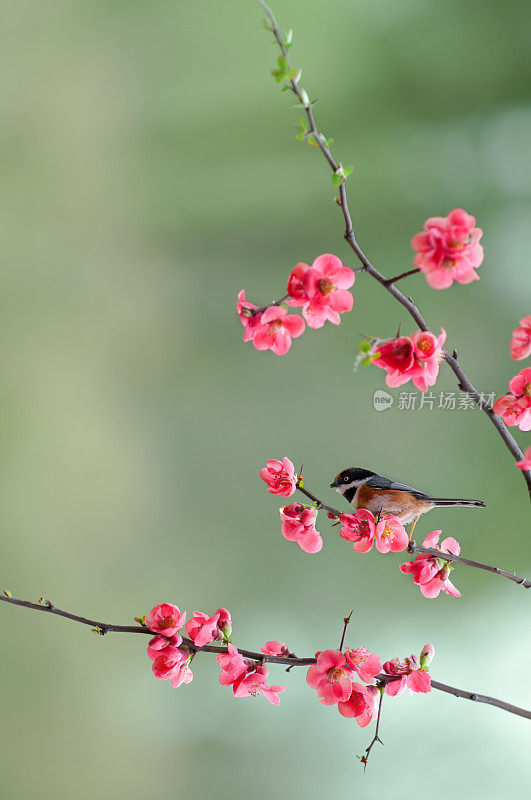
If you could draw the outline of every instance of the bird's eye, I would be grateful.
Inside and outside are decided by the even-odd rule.
[[[344,476],[343,479],[343,480],[346,484],[349,480],[349,477],[348,476]]]

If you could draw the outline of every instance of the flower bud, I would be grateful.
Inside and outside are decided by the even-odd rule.
[[[427,667],[432,661],[434,657],[435,651],[433,644],[427,643],[423,648],[420,655],[420,663],[421,667]]]

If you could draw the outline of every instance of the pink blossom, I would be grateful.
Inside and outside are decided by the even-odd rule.
[[[309,300],[305,286],[304,279],[305,274],[311,269],[306,263],[297,263],[295,267],[290,274],[287,286],[287,291],[289,298],[286,303],[293,307],[304,306]]]
[[[259,311],[259,307],[245,299],[245,290],[241,290],[238,295],[237,312],[240,320],[244,328],[244,343],[252,340],[260,322],[261,313],[255,313]]]
[[[290,306],[303,306],[303,315],[310,328],[321,328],[327,320],[337,325],[341,322],[340,314],[351,310],[353,305],[353,296],[348,290],[353,284],[355,280],[355,274],[353,270],[344,266],[339,258],[331,254],[323,254],[315,259],[311,267],[301,262],[292,270],[288,282],[288,292],[291,298],[287,301]]]
[[[287,309],[283,306],[271,305],[259,316],[259,323],[253,331],[253,343],[256,349],[261,350],[271,349],[277,355],[284,355],[290,350],[292,338],[298,337],[304,332],[305,326],[304,320],[298,315],[288,315]]]
[[[378,690],[375,685],[365,686],[358,683],[352,683],[349,697],[344,701],[338,701],[338,709],[341,714],[346,717],[355,718],[360,727],[364,727],[368,725],[375,715]]]
[[[352,542],[354,551],[365,553],[369,551],[373,545],[376,528],[374,515],[369,511],[364,509],[360,509],[354,514],[342,514],[339,519],[342,526],[339,532],[340,536],[347,541]]]
[[[387,371],[386,384],[393,389],[411,380],[420,391],[424,392],[435,383],[438,375],[440,362],[444,357],[443,345],[446,339],[446,331],[441,327],[441,335],[437,337],[429,331],[417,331],[410,337],[401,337],[378,344],[374,349],[374,353],[379,355],[372,363]]]
[[[351,682],[348,676],[351,670],[346,661],[345,655],[337,650],[329,649],[315,653],[317,662],[309,667],[306,678],[308,685],[316,690],[321,703],[328,705],[347,700],[351,693]]]
[[[268,669],[266,665],[256,664],[255,669],[244,676],[237,679],[233,685],[233,693],[235,697],[241,697],[256,696],[261,693],[271,704],[278,705],[280,701],[278,694],[286,690],[286,686],[282,685],[267,685]]]
[[[147,649],[147,653],[150,659],[153,661],[159,656],[163,654],[167,655],[178,648],[182,643],[182,637],[177,634],[169,638],[158,635],[149,640]]]
[[[345,650],[346,661],[351,668],[356,671],[358,675],[365,683],[369,683],[381,672],[382,666],[380,659],[376,654],[369,651],[366,647],[362,646],[354,650],[347,648]]]
[[[465,285],[479,278],[475,270],[481,265],[484,256],[483,247],[479,244],[483,231],[475,226],[476,218],[461,209],[454,209],[445,217],[433,217],[426,220],[423,232],[415,234],[410,244],[417,253],[412,262],[425,273],[427,282],[432,288],[443,289],[450,287],[454,281]]]
[[[405,550],[408,546],[409,538],[401,522],[394,515],[389,515],[382,518],[376,526],[375,535],[375,542],[376,548],[380,553],[397,552]]]
[[[231,685],[237,680],[245,675],[253,663],[242,656],[234,645],[228,642],[227,649],[227,653],[216,656],[216,660],[221,669],[219,680],[222,685]]]
[[[516,425],[523,431],[531,430],[531,368],[526,368],[510,380],[509,385],[510,394],[501,397],[496,400],[493,407],[494,411],[502,417],[507,425],[511,426]]]
[[[531,446],[525,449],[524,458],[520,461],[516,463],[516,466],[523,470],[531,470]]]
[[[297,542],[301,548],[306,552],[312,554],[319,552],[322,548],[323,544],[322,537],[316,529],[314,524],[318,513],[314,507],[306,507],[299,503],[292,503],[279,509],[282,522],[282,534],[287,540]]]
[[[431,691],[431,677],[423,667],[419,665],[415,656],[411,655],[410,657],[405,658],[402,663],[397,657],[383,664],[383,672],[391,676],[397,676],[399,679],[386,683],[385,689],[386,695],[395,696],[403,692],[406,686],[413,692],[422,693],[426,693]]]
[[[167,637],[171,637],[185,624],[186,618],[186,612],[181,613],[179,609],[176,605],[169,603],[163,603],[152,608],[150,615],[146,618],[145,623],[148,628],[155,633],[163,635]]]
[[[401,572],[405,574],[412,574],[415,584],[419,585],[421,593],[428,598],[436,598],[442,590],[455,597],[461,597],[460,593],[450,580],[449,575],[452,568],[450,563],[443,558],[423,553],[417,553],[415,560],[400,565]],[[459,555],[460,547],[457,541],[452,537],[446,537],[438,547],[438,541],[442,531],[438,530],[430,532],[422,544],[425,548],[438,549],[443,553],[450,553],[454,555]]]
[[[496,400],[493,406],[495,413],[502,417],[506,425],[511,426],[517,426],[522,430],[526,431],[531,429],[531,416],[529,413],[529,405],[526,398],[518,398],[511,394],[500,397]]]
[[[202,612],[195,611],[192,617],[186,626],[186,632],[188,636],[198,647],[202,647],[216,640],[230,636],[231,628],[231,619],[230,614],[225,608],[221,608],[211,617]]]
[[[272,640],[267,642],[261,647],[261,651],[266,655],[279,656],[284,656],[284,657],[289,655],[289,649],[286,643],[282,643],[277,640]]]
[[[260,476],[268,485],[268,492],[286,497],[293,495],[296,489],[298,477],[295,473],[293,464],[288,457],[283,457],[282,462],[275,459],[271,459],[266,462],[266,466],[260,470]]]
[[[183,648],[174,650],[169,654],[166,650],[153,661],[152,669],[156,678],[163,680],[170,680],[172,686],[175,688],[179,687],[182,683],[190,683],[193,678],[193,674],[188,665],[190,661],[190,652]]]
[[[513,331],[510,345],[511,357],[516,360],[521,360],[527,358],[531,353],[531,316],[525,316],[520,322],[520,326],[515,328]]]

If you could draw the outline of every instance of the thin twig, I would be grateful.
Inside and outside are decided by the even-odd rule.
[[[342,651],[345,639],[347,629],[350,622],[353,614],[353,610],[352,609],[348,616],[344,617],[343,621],[344,625],[340,642],[339,651]]]
[[[379,738],[379,730],[381,718],[382,707],[384,695],[384,686],[379,687],[380,694],[377,718],[375,731],[374,736],[368,747],[366,749],[364,756],[360,759],[364,766],[364,771],[365,771],[372,748],[377,741],[383,745],[384,745],[383,741]]]
[[[102,635],[111,632],[139,634],[155,636],[145,625],[140,624],[136,626],[118,625],[99,621],[71,613],[58,608],[48,601],[42,604],[24,600],[0,594],[0,600],[14,606],[22,607],[47,613],[85,625],[89,626]],[[531,711],[518,707],[496,698],[467,691],[441,683],[432,680],[432,688],[477,702],[495,706],[512,714],[526,718],[531,720]],[[313,665],[316,661],[316,657],[300,658],[293,656],[274,656],[239,648],[240,655],[255,661],[286,665],[291,667],[298,666],[303,667]],[[197,653],[201,652],[217,654],[227,654],[227,648],[213,645],[198,647],[189,639],[183,636],[183,644],[191,650]],[[385,683],[396,680],[395,676],[378,674],[376,680]]]
[[[418,273],[421,271],[419,268],[415,268],[404,272],[390,279],[387,279],[385,285],[388,286],[394,284],[399,281],[403,279]]]
[[[436,550],[418,545],[412,540],[408,547],[408,551],[412,554],[419,553],[423,553],[449,561],[459,563],[493,573],[499,575],[508,579],[527,589],[531,587],[531,580],[516,575],[515,573],[481,562],[465,558],[461,556]]]
[[[406,296],[376,268],[372,264],[357,241],[348,204],[345,179],[339,186],[339,196],[337,203],[342,211],[345,224],[345,239],[356,255],[366,271],[377,281],[405,308],[421,330],[430,331],[429,327],[412,299]],[[486,414],[498,432],[514,459],[518,461],[523,460],[523,453],[503,421],[484,400],[482,396],[467,377],[456,359],[447,352],[443,351],[446,362],[457,378],[459,388],[468,394],[471,398]],[[298,83],[292,78],[289,83],[293,92],[303,107],[308,120],[311,132],[331,170],[336,174],[340,165],[334,158],[330,149],[319,133],[315,120],[311,104],[306,105],[307,92],[303,93]],[[291,68],[290,58],[274,15],[264,0],[256,0],[267,15],[276,40],[289,68]],[[520,470],[527,485],[531,500],[531,470]]]

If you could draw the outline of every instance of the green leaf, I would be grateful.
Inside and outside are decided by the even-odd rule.
[[[359,348],[360,352],[367,353],[369,353],[371,349],[371,345],[368,341],[364,340],[359,344]]]
[[[344,168],[344,172],[345,178],[348,178],[349,176],[352,172],[354,167],[352,166],[354,165],[348,165],[348,166]]]
[[[293,31],[292,29],[288,29],[285,36],[284,43],[286,47],[291,47],[293,38]]]
[[[288,66],[286,58],[282,55],[281,55],[277,57],[277,63],[279,67],[284,73],[288,70]]]
[[[343,174],[338,171],[338,172],[333,173],[332,177],[332,181],[335,187],[340,187],[344,180],[344,178]]]
[[[361,359],[360,366],[368,366],[372,363],[372,359],[370,356],[366,358],[362,360]]]

